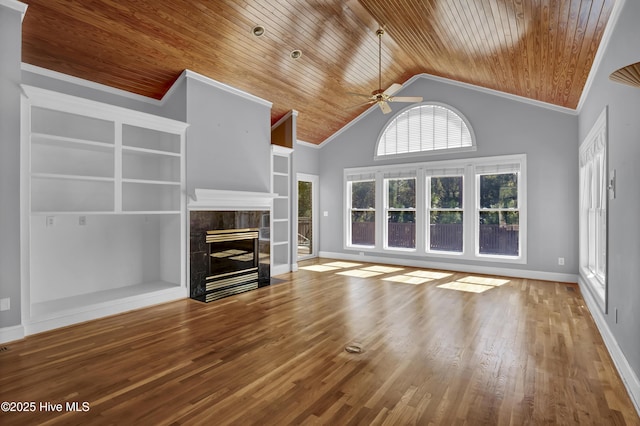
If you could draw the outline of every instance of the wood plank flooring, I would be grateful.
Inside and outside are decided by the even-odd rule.
[[[532,425],[548,424],[587,425],[640,425],[639,420],[576,285],[400,267],[317,259],[301,263],[301,271],[280,276],[281,283],[207,304],[186,299],[47,332],[10,343],[0,353],[0,401],[37,402],[36,412],[0,412],[1,425],[67,424],[188,425],[214,424],[263,425],[307,424]],[[87,403],[88,411],[66,411],[66,402]],[[40,403],[63,404],[63,412],[42,411]],[[358,355],[343,350],[349,343],[363,348]]]

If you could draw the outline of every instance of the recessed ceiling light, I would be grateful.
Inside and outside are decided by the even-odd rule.
[[[257,37],[263,36],[265,32],[265,28],[264,27],[260,25],[257,25],[252,28],[252,34]]]
[[[291,52],[290,57],[295,60],[300,58],[302,55],[302,54],[301,50],[297,49]]]

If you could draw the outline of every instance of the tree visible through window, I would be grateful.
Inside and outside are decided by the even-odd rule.
[[[437,177],[435,176],[430,178],[430,200],[429,223],[429,250],[455,252],[462,252],[463,246],[463,176],[457,176]]]
[[[499,174],[479,175],[479,254],[497,255],[519,256],[519,230],[518,173],[503,173]]]
[[[415,228],[416,216],[416,190],[415,186],[416,182],[415,178],[401,179],[386,179],[387,187],[387,247],[394,248],[415,248],[415,238],[416,232]]]
[[[375,195],[376,183],[374,179],[369,181],[357,181],[351,182],[351,221],[350,225],[351,229],[351,244],[356,245],[375,246]]]

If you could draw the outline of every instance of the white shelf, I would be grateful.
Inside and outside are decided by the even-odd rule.
[[[32,179],[62,180],[75,180],[86,181],[109,182],[113,182],[116,180],[112,177],[91,176],[83,175],[70,175],[66,174],[46,173],[32,173],[31,175]]]
[[[143,148],[125,146],[122,147],[123,152],[142,155],[150,154],[151,155],[155,155],[168,156],[180,158],[182,153],[170,152],[165,151]]]
[[[35,318],[43,318],[64,315],[74,312],[89,310],[94,309],[93,305],[108,304],[119,300],[142,295],[148,295],[153,292],[179,288],[180,284],[161,281],[157,281],[100,291],[32,304],[31,307],[31,316]]]
[[[92,150],[108,152],[113,152],[114,148],[114,144],[112,143],[99,142],[82,139],[73,138],[53,135],[42,133],[31,133],[31,140],[33,145],[54,146],[69,149],[75,149]]]
[[[26,251],[25,259],[29,272],[23,282],[23,323],[28,334],[187,296],[186,277],[186,238],[184,144],[186,124],[161,117],[29,86],[22,86],[26,95],[22,99],[22,178],[26,183],[21,196],[26,207],[21,241]],[[81,226],[76,216],[89,216]],[[52,223],[42,216],[58,216]]]
[[[131,183],[149,185],[159,185],[180,186],[182,182],[176,181],[152,180],[134,179],[127,179],[123,178],[122,181],[124,183]]]
[[[273,206],[271,218],[271,271],[273,275],[289,272],[291,270],[290,259],[291,244],[290,243],[290,211],[291,207],[290,193],[291,189],[290,174],[291,149],[284,149],[276,145],[272,147],[272,173],[271,180],[273,193],[277,194],[273,201]]]

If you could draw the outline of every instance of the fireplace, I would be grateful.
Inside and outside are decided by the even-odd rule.
[[[206,293],[197,299],[208,302],[230,295],[258,288],[259,284],[259,244],[259,228],[245,228],[240,229],[210,230],[206,232],[205,241],[209,249],[209,269],[205,285]]]
[[[273,194],[236,191],[209,190],[197,189],[189,201],[189,233],[190,237],[189,266],[190,298],[204,302],[210,302],[228,296],[248,291],[270,284],[270,216]]]

